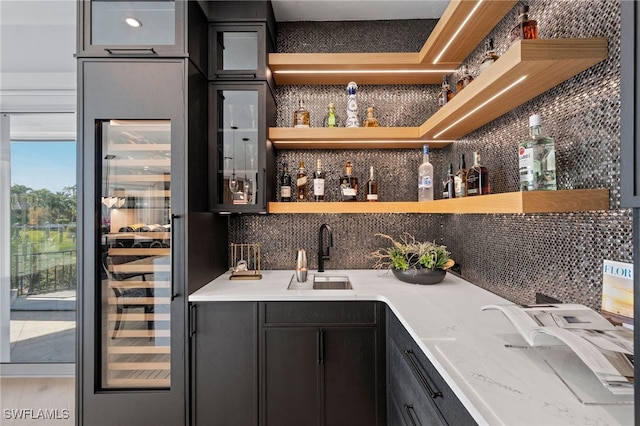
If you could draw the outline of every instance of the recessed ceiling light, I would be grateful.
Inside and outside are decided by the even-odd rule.
[[[142,26],[142,22],[139,20],[133,17],[127,17],[126,16],[125,21],[128,25],[132,27],[137,28]]]

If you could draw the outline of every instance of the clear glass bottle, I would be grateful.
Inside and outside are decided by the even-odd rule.
[[[460,93],[460,91],[467,87],[469,83],[473,81],[473,77],[470,73],[467,65],[463,64],[458,71],[458,80],[456,84],[456,93]]]
[[[357,177],[353,176],[353,169],[351,161],[347,161],[345,167],[345,175],[342,176],[340,180],[340,192],[342,201],[357,201],[358,181]]]
[[[367,194],[366,201],[373,202],[378,201],[378,183],[374,176],[374,167],[371,165],[370,170],[369,180],[367,182]]]
[[[308,193],[308,177],[304,161],[300,161],[299,165],[299,169],[296,178],[296,186],[297,198],[296,196],[297,201],[302,202],[307,201]]]
[[[335,113],[335,107],[333,103],[329,103],[327,111],[327,113],[324,118],[323,123],[323,127],[330,127],[328,128],[336,127],[340,127],[340,118]]]
[[[379,123],[377,119],[374,116],[374,106],[373,108],[372,106],[367,108],[367,117],[363,120],[362,127],[379,127]]]
[[[448,81],[448,77],[444,74],[440,93],[438,99],[439,107],[443,107],[447,103],[455,96],[452,90]]]
[[[519,8],[519,13],[516,24],[510,31],[510,43],[512,44],[519,40],[523,40],[538,39],[538,24],[536,20],[532,20],[528,18],[529,6],[527,5],[521,5]]]
[[[433,165],[429,161],[429,147],[426,143],[423,147],[423,161],[418,170],[418,201],[430,201],[434,199],[433,186]]]
[[[481,73],[485,70],[496,61],[499,57],[495,51],[493,38],[489,38],[485,40],[485,53],[482,61],[479,67],[479,73]]]
[[[473,154],[473,166],[468,170],[466,184],[467,196],[485,195],[490,193],[489,178],[489,172],[487,168],[481,164],[481,160],[479,152],[475,151]]]
[[[316,165],[316,169],[313,174],[313,193],[314,201],[325,201],[325,174],[322,168],[321,160],[318,158]]]
[[[293,117],[293,128],[310,128],[310,115],[308,110],[306,109],[302,100],[299,100],[299,108],[294,112]]]
[[[545,135],[542,130],[540,115],[530,115],[529,122],[530,129],[528,139],[519,144],[518,152],[519,162],[520,186],[521,191],[544,190],[557,190],[556,175],[555,152],[555,142],[553,138]]]
[[[449,163],[448,165],[446,178],[443,182],[443,199],[455,198],[456,194],[455,193],[455,179],[453,169],[453,164]]]
[[[466,167],[465,156],[464,154],[460,154],[459,163],[459,167],[455,174],[454,178],[455,186],[455,197],[458,198],[464,197],[467,195],[466,190],[467,170]]]
[[[292,202],[292,193],[291,189],[292,181],[289,171],[287,162],[283,162],[283,170],[280,179],[280,202]]]

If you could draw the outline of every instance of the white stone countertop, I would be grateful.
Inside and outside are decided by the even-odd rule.
[[[451,274],[447,275],[442,283],[435,285],[415,285],[400,282],[389,271],[367,270],[328,270],[320,275],[347,275],[353,285],[353,290],[287,290],[288,285],[294,274],[293,270],[262,271],[262,280],[230,280],[228,272],[189,296],[189,302],[218,301],[283,301],[374,300],[384,302],[390,307],[470,413],[479,424],[501,425],[634,425],[633,405],[583,404],[534,349],[529,349],[506,317],[499,311],[480,311],[481,306],[489,304],[505,304],[509,301]]]

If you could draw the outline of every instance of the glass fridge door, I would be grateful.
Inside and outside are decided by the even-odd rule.
[[[171,183],[171,122],[167,120],[108,120],[99,122],[101,177],[101,196],[96,200],[102,213],[101,218],[99,255],[102,268],[102,276],[96,293],[101,299],[99,316],[100,320],[101,389],[136,388],[168,389],[170,385],[171,354],[170,335],[172,280]]]

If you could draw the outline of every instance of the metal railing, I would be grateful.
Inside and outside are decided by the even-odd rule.
[[[46,293],[76,288],[77,273],[76,260],[76,250],[64,250],[66,251],[17,254],[13,254],[11,261],[11,289],[18,289],[18,296]]]

